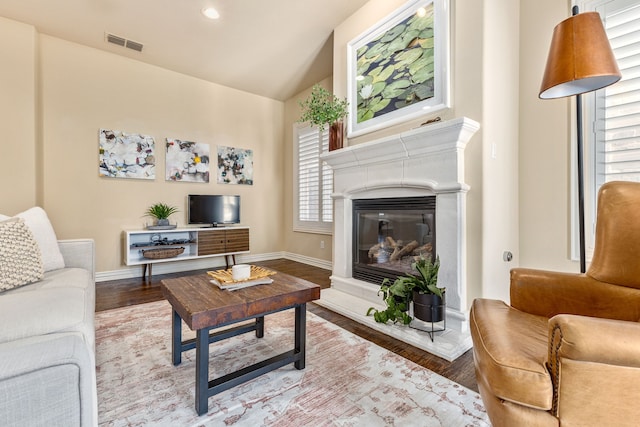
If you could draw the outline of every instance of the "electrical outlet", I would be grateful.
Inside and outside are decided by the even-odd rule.
[[[325,248],[325,243],[323,239],[321,242],[320,240],[320,248],[323,249]]]

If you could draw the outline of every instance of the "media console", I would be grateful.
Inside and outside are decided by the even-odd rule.
[[[152,264],[157,263],[197,259],[206,257],[225,256],[226,267],[229,268],[229,255],[235,264],[235,254],[249,253],[249,227],[235,226],[233,227],[192,228],[178,228],[166,230],[134,230],[124,231],[124,246],[123,250],[124,262],[127,266],[143,265],[143,278],[149,270],[149,279],[152,274]]]

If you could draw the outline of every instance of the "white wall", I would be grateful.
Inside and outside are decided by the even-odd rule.
[[[579,272],[578,262],[570,260],[570,140],[571,136],[570,119],[572,98],[549,100],[539,100],[538,94],[554,26],[571,15],[569,0],[521,0],[520,77],[520,131],[519,172],[520,266],[574,272]]]
[[[28,208],[36,204],[37,161],[36,152],[36,63],[37,35],[33,27],[0,17],[0,55],[3,60],[3,65],[0,69],[0,119],[2,134],[0,145],[0,213],[8,215]]]
[[[484,9],[483,86],[483,146],[482,153],[483,173],[482,188],[483,194],[482,209],[483,297],[509,300],[508,282],[510,269],[519,264],[519,254],[518,177],[519,89],[519,3],[511,0],[486,0]],[[514,259],[510,262],[504,261],[504,252],[510,252]]]

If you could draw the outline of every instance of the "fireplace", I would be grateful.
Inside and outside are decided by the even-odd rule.
[[[352,255],[353,259],[352,274],[353,278],[376,284],[380,284],[385,279],[395,280],[397,276],[415,273],[411,266],[418,257],[433,258],[435,253],[435,214],[436,196],[431,196],[373,199],[358,199],[353,202],[353,245]]]
[[[465,147],[480,125],[466,117],[423,126],[395,135],[325,153],[321,156],[332,168],[334,175],[334,193],[333,263],[330,289],[322,289],[319,304],[377,330],[449,360],[453,360],[469,349],[472,344],[468,328],[466,226],[466,194],[470,188],[464,181]],[[378,206],[366,208],[371,201],[386,203],[396,198],[411,199],[428,197],[434,204],[431,219],[428,212],[414,214],[401,225],[397,225],[394,217],[392,239],[403,240],[402,247],[414,240],[423,246],[429,243],[423,238],[431,231],[432,252],[440,258],[439,285],[447,288],[446,331],[437,334],[433,343],[420,331],[406,326],[376,324],[371,316],[365,316],[369,307],[385,308],[380,293],[380,276],[369,281],[360,277],[358,271],[362,263],[375,270],[386,263],[369,261],[369,252],[388,231]],[[366,231],[364,241],[354,244],[354,216],[358,215],[354,207],[365,205],[365,217],[355,222],[372,231]],[[406,235],[396,235],[396,227],[414,230]]]

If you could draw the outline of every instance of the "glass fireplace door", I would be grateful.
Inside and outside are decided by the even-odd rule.
[[[354,245],[353,250],[353,278],[379,284],[386,278],[395,279],[399,274],[414,273],[410,265],[419,257],[432,257],[435,253],[435,196],[379,199],[354,199],[353,226]]]

